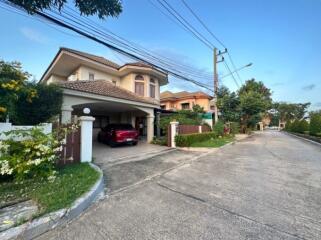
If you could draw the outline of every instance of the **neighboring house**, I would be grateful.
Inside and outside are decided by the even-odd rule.
[[[61,86],[63,90],[63,103],[61,117],[61,123],[70,123],[75,116],[83,115],[82,111],[86,107],[91,108],[91,115],[95,117],[94,128],[94,135],[96,135],[100,128],[109,123],[130,123],[137,128],[141,128],[148,141],[152,141],[154,134],[154,124],[155,110],[160,108],[160,86],[164,85],[168,83],[168,77],[166,73],[149,65],[142,63],[128,63],[121,66],[102,57],[67,48],[60,48],[60,49],[43,75],[40,81],[47,84],[55,83]]]
[[[161,108],[165,110],[173,110],[173,111],[185,109],[186,110],[192,110],[192,109],[194,105],[198,105],[204,108],[204,111],[208,112],[208,111],[212,110],[210,105],[212,105],[210,103],[213,97],[205,93],[200,91],[196,92],[189,92],[185,91],[174,93],[170,91],[166,91],[161,93],[160,98],[161,103]]]

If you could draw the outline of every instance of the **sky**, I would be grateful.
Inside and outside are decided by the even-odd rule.
[[[259,0],[227,0],[223,1],[211,0],[185,0],[202,19],[215,35],[227,46],[237,68],[253,62],[251,67],[243,69],[239,72],[242,82],[252,78],[261,81],[273,91],[273,101],[300,102],[311,102],[311,109],[321,109],[321,0],[271,0],[267,1]],[[123,11],[118,18],[109,18],[100,21],[96,16],[90,18],[115,33],[152,51],[178,62],[190,65],[209,73],[213,72],[213,52],[173,22],[150,3],[157,0],[123,0]],[[99,55],[121,64],[129,60],[125,57],[120,55],[101,45],[67,30],[41,22],[30,16],[22,16],[0,8],[0,58],[7,61],[17,60],[21,62],[25,70],[32,74],[35,79],[39,79],[48,66],[60,47],[67,47]],[[201,26],[184,6],[180,0],[167,0],[201,32],[217,46],[220,46]],[[191,91],[202,90],[195,85],[170,77],[168,85],[161,88],[163,90],[180,91],[184,90]],[[234,91],[238,88],[231,77],[226,77],[219,82]],[[220,75],[228,74],[223,64],[219,62],[218,69]],[[203,82],[213,84],[204,78]]]

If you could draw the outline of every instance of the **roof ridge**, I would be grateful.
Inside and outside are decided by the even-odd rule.
[[[105,61],[111,64],[115,66],[113,67],[118,69],[122,66],[121,65],[110,60],[102,56],[97,55],[90,53],[78,50],[66,47],[60,47],[60,50],[64,50],[70,52],[81,55],[88,58],[100,58],[100,59]],[[94,60],[96,59],[92,59],[90,60]]]

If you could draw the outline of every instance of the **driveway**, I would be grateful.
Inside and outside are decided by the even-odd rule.
[[[113,147],[113,148],[106,144],[97,142],[98,141],[94,141],[93,144],[93,154],[94,162],[99,165],[100,164],[110,164],[121,161],[122,160],[130,158],[148,154],[152,154],[168,150],[169,148],[165,146],[161,146],[153,144],[150,144],[145,141],[139,141],[137,145],[136,146],[128,145],[122,145],[117,147]]]
[[[197,161],[189,162],[150,180],[143,181],[124,190],[112,192],[109,197],[93,206],[81,216],[65,227],[56,229],[43,235],[38,239],[217,239],[321,239],[321,148],[301,140],[286,135],[282,133],[272,131],[257,134],[233,145],[226,146],[218,151],[199,158]]]

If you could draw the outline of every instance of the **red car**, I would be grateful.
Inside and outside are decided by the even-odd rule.
[[[101,129],[101,130],[98,134],[98,142],[104,142],[108,144],[112,147],[122,144],[129,144],[136,145],[138,142],[138,138],[139,134],[137,130],[133,128],[133,126],[129,124],[110,124],[105,127]]]

